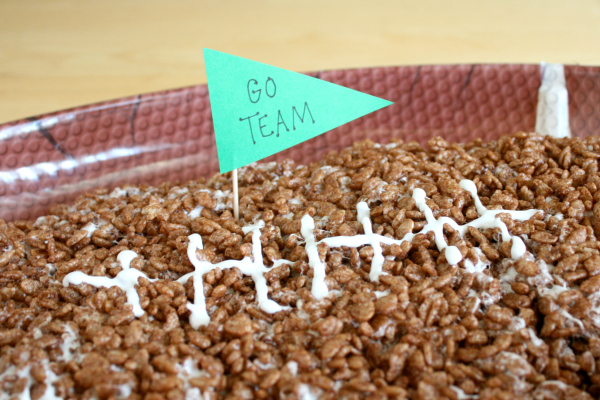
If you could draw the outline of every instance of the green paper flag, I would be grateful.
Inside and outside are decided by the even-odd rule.
[[[209,49],[204,49],[204,55],[220,169],[224,173],[277,153],[393,103],[379,98],[312,77]]]

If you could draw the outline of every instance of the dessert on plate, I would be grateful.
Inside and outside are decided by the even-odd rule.
[[[289,162],[253,164],[240,170],[240,222],[233,218],[230,174],[180,183],[95,190],[72,203],[49,207],[48,214],[35,220],[0,224],[0,399],[536,399],[590,399],[600,397],[600,211],[599,138],[558,139],[520,132],[486,143],[451,144],[440,138],[431,139],[425,148],[398,140],[383,146],[366,140],[306,166]]]

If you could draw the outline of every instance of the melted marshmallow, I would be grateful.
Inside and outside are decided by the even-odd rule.
[[[567,322],[571,322],[576,325],[580,328],[582,332],[586,330],[585,329],[583,322],[579,319],[574,317],[567,311],[560,307],[559,307],[557,311],[560,315],[564,317]]]
[[[514,219],[521,221],[527,220],[534,216],[539,210],[516,211],[508,210],[489,210],[480,202],[475,184],[469,180],[461,180],[460,187],[469,192],[473,198],[479,218],[461,226],[449,217],[435,218],[431,209],[426,202],[426,194],[421,188],[414,188],[412,197],[415,201],[417,208],[424,213],[427,223],[418,234],[409,232],[402,239],[397,240],[373,233],[369,206],[364,202],[359,202],[357,206],[357,219],[363,226],[365,234],[348,237],[344,236],[325,238],[317,243],[314,234],[314,219],[306,214],[301,221],[301,233],[306,243],[305,247],[309,260],[309,265],[313,270],[314,275],[311,292],[316,299],[321,300],[328,294],[328,289],[325,283],[325,265],[320,259],[318,252],[318,243],[324,243],[331,247],[359,247],[365,245],[371,245],[374,253],[371,263],[370,280],[378,283],[380,275],[384,274],[383,267],[384,258],[382,254],[381,244],[391,245],[395,244],[399,245],[406,241],[410,242],[419,234],[434,232],[435,242],[439,251],[443,251],[449,264],[456,265],[462,260],[462,255],[457,247],[448,245],[443,234],[444,224],[448,224],[463,237],[470,226],[478,229],[497,228],[501,230],[501,241],[512,241],[511,258],[518,261],[526,252],[526,246],[519,237],[510,235],[507,226],[498,218],[498,214],[508,214]],[[477,270],[481,268],[483,264],[474,265],[471,261],[467,267]]]
[[[537,347],[542,347],[545,343],[543,340],[538,337],[536,333],[532,328],[528,328],[529,333],[530,335],[530,339],[533,345]]]
[[[80,346],[77,335],[69,325],[65,323],[65,332],[61,336],[62,340],[63,340],[59,347],[62,351],[62,355],[57,357],[59,360],[67,362],[71,361],[74,357],[73,356],[73,351],[79,350]],[[76,359],[76,361],[80,362],[82,357],[80,353]]]
[[[457,396],[457,400],[458,400],[479,399],[479,395],[471,395],[467,394],[460,388],[456,386],[450,386],[451,389],[455,392]]]
[[[132,387],[128,384],[119,384],[121,385],[117,385],[117,391],[116,398],[120,400],[128,399],[132,392]]]
[[[81,229],[87,232],[87,237],[91,237],[94,231],[96,231],[98,228],[99,227],[95,224],[90,222],[85,226]]]
[[[15,398],[19,400],[31,400],[31,390],[35,382],[36,382],[31,375],[31,365],[28,365],[18,371],[14,365],[11,365],[4,373],[0,375],[0,383],[6,378],[15,376],[20,379],[26,378],[26,384],[22,392],[11,395],[4,391],[0,392],[0,400],[7,400]],[[47,359],[45,359],[40,361],[45,373],[45,378],[44,382],[45,386],[45,390],[39,398],[41,400],[63,400],[56,395],[56,390],[53,384],[58,381],[58,377],[50,367]]]
[[[4,382],[5,379],[15,377],[19,379],[26,378],[26,384],[24,390],[20,393],[16,395],[17,400],[29,400],[31,397],[30,390],[32,383],[32,378],[30,374],[31,366],[29,365],[18,371],[15,366],[11,365],[4,373],[0,374],[0,383]],[[0,400],[8,400],[16,396],[11,396],[7,391],[0,391]]]
[[[555,300],[558,298],[561,293],[571,290],[569,288],[559,285],[552,285],[552,287],[551,288],[543,287],[538,289],[540,296],[545,297],[549,297]]]
[[[177,375],[183,383],[183,389],[185,393],[185,399],[200,399],[202,398],[200,390],[190,384],[190,380],[197,378],[206,377],[210,377],[210,375],[205,371],[198,368],[198,362],[188,357],[182,364],[176,364],[177,371]]]
[[[193,210],[189,212],[188,217],[189,215],[190,219],[194,219],[200,216],[201,213],[204,207],[199,205],[197,205]]]
[[[127,195],[127,191],[122,189],[118,187],[117,187],[110,193],[109,197],[113,198],[126,196]]]
[[[243,274],[251,277],[255,283],[256,295],[259,308],[268,313],[275,313],[288,308],[281,306],[268,298],[267,280],[263,275],[271,269],[264,265],[260,240],[261,234],[260,229],[266,225],[262,220],[255,224],[241,228],[244,233],[253,232],[252,241],[252,258],[246,257],[241,260],[227,260],[216,264],[196,259],[196,249],[203,249],[202,238],[197,234],[189,235],[189,243],[187,251],[188,257],[194,266],[196,270],[181,277],[177,281],[184,284],[192,277],[194,278],[194,303],[186,305],[191,313],[189,320],[191,326],[196,329],[211,322],[207,311],[202,280],[202,276],[215,268],[224,269],[238,267]],[[288,260],[278,260],[274,263],[274,267],[284,263],[293,264]]]
[[[122,264],[122,271],[114,278],[110,278],[102,276],[90,276],[80,271],[74,271],[65,276],[63,280],[63,286],[67,287],[70,284],[77,285],[82,283],[86,283],[98,288],[99,287],[109,288],[114,286],[118,286],[126,293],[127,299],[127,303],[132,305],[133,309],[133,314],[137,317],[141,317],[144,313],[140,304],[140,300],[135,287],[138,283],[138,278],[143,277],[151,281],[155,281],[155,279],[150,279],[142,272],[136,269],[130,268],[130,263],[138,255],[130,250],[126,250],[119,253],[117,260]]]
[[[388,290],[382,291],[375,291],[374,293],[377,299],[387,296],[391,293],[389,289]]]
[[[314,390],[310,385],[306,384],[300,384],[297,389],[298,397],[299,400],[318,400],[321,392],[321,390],[316,388]]]
[[[48,361],[49,360],[43,360],[42,365],[44,368],[46,378],[44,382],[45,384],[45,390],[43,394],[40,398],[40,400],[62,400],[62,397],[57,396],[55,386],[54,388],[54,383],[58,381],[58,377],[50,367]]]
[[[482,273],[485,269],[489,267],[490,264],[482,261],[483,257],[483,253],[480,249],[475,247],[473,249],[477,255],[478,261],[474,264],[471,260],[467,258],[464,259],[464,266],[466,271],[470,273]]]

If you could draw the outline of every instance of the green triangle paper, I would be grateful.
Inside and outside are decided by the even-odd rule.
[[[393,103],[376,97],[298,73],[209,49],[204,49],[204,55],[220,169],[224,173],[277,153]]]

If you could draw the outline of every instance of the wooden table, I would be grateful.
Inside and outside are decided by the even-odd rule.
[[[187,0],[177,1],[155,0],[114,0],[92,1],[68,0],[3,0],[0,4],[0,122],[122,96],[196,84],[205,82],[202,47],[211,48],[297,71],[408,64],[497,62],[504,63],[538,63],[542,61],[600,66],[600,2],[589,0],[503,0],[404,1],[400,0],[263,0],[245,1]]]

